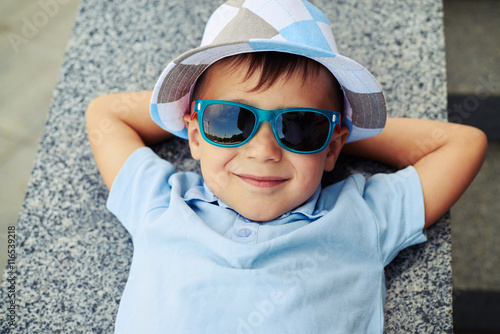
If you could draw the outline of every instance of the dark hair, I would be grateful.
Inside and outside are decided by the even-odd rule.
[[[310,74],[317,75],[324,66],[318,62],[309,58],[294,54],[271,51],[266,52],[261,52],[245,53],[227,57],[218,61],[217,64],[222,64],[232,68],[236,68],[242,66],[247,66],[247,72],[244,79],[246,80],[253,76],[256,71],[260,71],[260,76],[259,81],[251,91],[254,92],[267,89],[277,82],[280,78],[289,79],[295,72],[300,71],[305,82]],[[331,94],[333,101],[339,100],[341,104],[338,109],[342,114],[343,108],[343,95],[338,82],[332,74],[331,76],[334,90]],[[194,97],[198,97],[199,89],[203,86],[204,80],[203,73],[198,80],[194,90]]]

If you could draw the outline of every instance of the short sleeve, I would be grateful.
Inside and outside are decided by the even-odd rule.
[[[133,236],[146,215],[151,209],[161,207],[167,208],[170,200],[171,189],[168,180],[171,175],[175,173],[174,167],[167,161],[158,157],[149,147],[143,147],[138,149],[132,153],[123,166],[115,179],[111,188],[107,203],[108,210],[114,214],[131,234]]]
[[[416,170],[411,166],[392,174],[376,174],[367,181],[365,185],[364,197],[366,202],[370,207],[375,216],[379,231],[379,247],[381,259],[386,265],[403,249],[416,244],[427,241],[426,232],[423,230],[425,221],[425,216],[422,187]]]

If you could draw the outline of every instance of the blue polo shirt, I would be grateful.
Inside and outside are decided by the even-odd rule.
[[[425,241],[423,196],[418,175],[412,166],[393,174],[377,174],[367,180],[361,175],[354,175],[325,189],[320,189],[303,205],[269,222],[257,222],[246,219],[219,200],[206,186],[201,176],[191,172],[176,172],[170,163],[160,158],[150,148],[140,148],[131,155],[114,181],[108,200],[108,209],[116,215],[132,236],[134,252],[130,273],[120,305],[116,323],[115,333],[383,333],[384,267],[404,248]]]

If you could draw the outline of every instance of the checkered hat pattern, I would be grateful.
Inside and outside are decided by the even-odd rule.
[[[179,137],[187,139],[187,132],[183,119],[184,114],[189,112],[192,92],[195,82],[205,69],[218,60],[235,54],[264,51],[276,51],[300,55],[316,60],[330,70],[342,87],[345,97],[344,116],[344,125],[349,127],[351,131],[348,142],[354,141],[374,136],[382,131],[386,120],[386,109],[384,96],[378,83],[370,73],[361,65],[345,56],[339,55],[329,21],[321,11],[306,0],[229,0],[218,8],[211,16],[206,26],[201,46],[184,53],[167,65],[156,84],[154,89],[150,107],[151,118],[161,127]]]

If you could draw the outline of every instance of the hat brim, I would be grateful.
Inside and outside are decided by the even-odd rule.
[[[213,45],[196,48],[186,52],[169,63],[162,73],[155,86],[151,100],[150,111],[152,119],[161,127],[179,137],[187,139],[187,132],[183,119],[184,114],[189,112],[191,96],[194,84],[201,75],[210,65],[223,58],[243,53],[271,51],[290,53],[310,58],[322,64],[335,76],[341,86],[345,96],[344,123],[350,130],[348,142],[356,141],[374,136],[380,133],[385,125],[387,115],[385,100],[380,85],[367,69],[350,58],[321,49],[310,47],[287,41],[263,39],[236,43]]]

